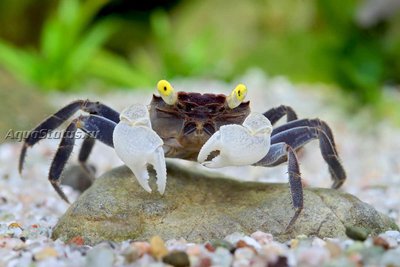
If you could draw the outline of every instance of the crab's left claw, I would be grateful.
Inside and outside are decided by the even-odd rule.
[[[259,161],[268,153],[270,146],[270,137],[272,130],[271,122],[264,116],[258,113],[251,113],[245,120],[242,125],[229,125],[221,126],[219,130],[211,136],[209,140],[204,144],[199,153],[198,157],[198,161],[204,165],[211,168],[215,168],[227,166],[233,166],[250,165]],[[219,151],[219,155],[215,157],[210,161],[205,161],[212,151]]]
[[[165,190],[167,177],[166,172],[166,168],[163,147],[162,149],[163,142],[156,132],[151,129],[151,124],[149,119],[147,107],[143,105],[135,105],[128,108],[121,113],[120,121],[115,128],[113,134],[113,140],[115,151],[120,158],[132,171],[135,175],[139,183],[146,191],[150,192],[152,191],[149,185],[149,174],[146,166],[149,164],[153,165],[157,175],[157,184],[158,190],[162,195]]]

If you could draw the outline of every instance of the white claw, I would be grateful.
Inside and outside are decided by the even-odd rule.
[[[164,152],[162,147],[163,143],[162,139],[158,136],[156,132],[151,129],[151,124],[147,107],[144,105],[137,104],[125,109],[120,116],[120,121],[115,128],[113,134],[113,138],[114,148],[117,154],[120,158],[132,171],[136,177],[140,185],[148,192],[152,191],[149,185],[149,174],[147,168],[147,164],[152,164],[155,170],[156,170],[158,191],[162,194],[164,193],[166,185],[166,170]]]
[[[204,144],[199,153],[198,157],[198,161],[207,167],[214,168],[229,166],[233,166],[250,165],[255,163],[262,159],[268,152],[270,147],[270,137],[272,130],[272,126],[269,120],[264,115],[257,113],[251,113],[245,120],[242,125],[229,125],[221,126],[219,130],[211,136],[209,140]],[[214,151],[219,151],[219,155],[215,157],[210,161],[205,161],[210,153]]]
[[[157,175],[157,187],[160,194],[164,194],[165,188],[166,188],[167,172],[165,162],[164,151],[162,147],[158,147],[155,151],[155,152],[152,156],[152,157],[149,161],[153,166],[156,171]]]
[[[219,150],[223,147],[220,147],[221,141],[221,131],[218,131],[214,133],[202,147],[198,155],[198,162],[204,162],[207,158],[210,153],[216,150]]]

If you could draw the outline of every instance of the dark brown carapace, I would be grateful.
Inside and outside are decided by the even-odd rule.
[[[185,92],[178,92],[176,104],[172,105],[167,105],[161,97],[154,95],[150,105],[150,116],[153,130],[164,140],[164,148],[166,156],[191,160],[196,160],[199,151],[204,144],[222,125],[233,124],[242,124],[244,120],[250,112],[249,101],[241,103],[239,106],[233,109],[229,108],[226,102],[226,96],[222,94],[205,94]]]

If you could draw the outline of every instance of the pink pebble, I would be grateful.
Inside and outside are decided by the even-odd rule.
[[[255,239],[258,242],[262,245],[265,245],[271,243],[273,241],[273,237],[272,234],[263,232],[261,231],[257,231],[252,234],[251,233],[251,238]]]

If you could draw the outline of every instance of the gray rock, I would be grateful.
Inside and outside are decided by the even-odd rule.
[[[106,173],[95,181],[93,185],[78,198],[60,219],[53,232],[53,238],[68,240],[76,236],[82,236],[87,244],[95,244],[104,240],[122,241],[127,239],[144,240],[159,234],[164,240],[182,237],[191,242],[202,242],[214,239],[220,239],[234,232],[249,234],[258,230],[271,233],[278,240],[282,241],[301,235],[324,237],[345,237],[346,227],[362,227],[372,234],[380,233],[390,229],[398,229],[397,225],[386,216],[378,212],[372,207],[349,194],[336,190],[317,188],[304,188],[304,209],[289,233],[284,230],[294,213],[287,184],[269,184],[254,182],[240,182],[218,176],[213,178],[205,169],[198,170],[184,167],[168,161],[168,180],[166,192],[162,197],[155,189],[151,195],[142,189],[129,169],[125,166],[119,167]],[[156,188],[154,174],[151,174],[152,188]]]
[[[68,185],[77,190],[81,192],[83,192],[89,188],[92,184],[94,179],[92,179],[92,175],[94,176],[96,171],[95,167],[92,165],[88,165],[86,170],[80,165],[74,165],[65,169],[63,172],[63,178],[61,183],[64,185]]]

